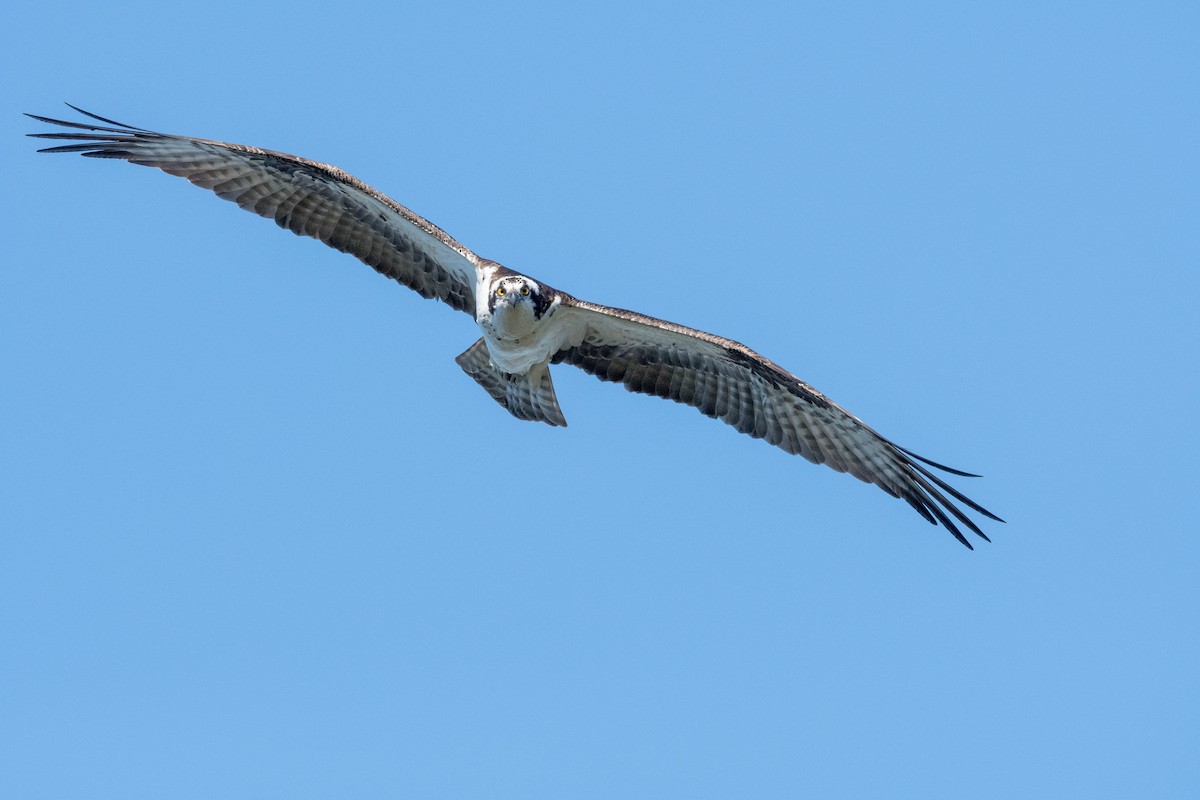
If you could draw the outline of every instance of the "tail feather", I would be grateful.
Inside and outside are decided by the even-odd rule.
[[[498,403],[520,420],[541,421],[553,426],[566,427],[567,423],[558,404],[547,364],[538,365],[524,375],[513,375],[502,372],[492,363],[485,341],[481,338],[469,349],[457,357],[456,361],[468,375],[478,382]]]

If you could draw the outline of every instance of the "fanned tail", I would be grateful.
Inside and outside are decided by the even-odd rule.
[[[492,362],[485,340],[481,338],[469,349],[457,357],[456,361],[468,375],[478,382],[498,403],[520,420],[541,421],[553,426],[566,427],[566,422],[557,401],[548,366],[544,364],[536,366],[525,375],[512,375],[499,371]]]

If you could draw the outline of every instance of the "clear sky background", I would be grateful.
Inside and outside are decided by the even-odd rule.
[[[4,246],[0,282],[0,796],[16,798],[513,797],[1193,797],[1200,779],[1196,381],[1200,330],[1200,15],[1194,4],[692,4],[241,4],[217,3],[10,4],[1,33]],[[795,372],[888,436],[928,457],[987,476],[955,483],[1006,519],[972,553],[882,491],[770,448],[681,406],[632,395],[563,366],[554,374],[569,429],[521,423],[500,409],[452,360],[479,336],[470,320],[170,176],[121,163],[35,155],[37,125],[18,112],[70,115],[62,100],[135,125],[280,149],[337,164],[433,220],[476,251],[585,299],[634,309],[739,339]]]

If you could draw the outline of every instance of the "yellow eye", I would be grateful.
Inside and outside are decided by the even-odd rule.
[[[521,294],[526,296],[529,295],[530,291],[528,286],[522,286],[521,290]]]
[[[497,289],[497,295],[500,296],[504,296],[506,293],[506,289],[502,286]]]

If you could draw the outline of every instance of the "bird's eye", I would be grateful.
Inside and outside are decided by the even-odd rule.
[[[522,286],[521,290],[521,294],[526,296],[529,295],[530,291],[528,286]]]
[[[500,296],[504,296],[506,293],[506,289],[502,286],[497,289],[497,295]]]

